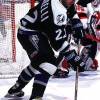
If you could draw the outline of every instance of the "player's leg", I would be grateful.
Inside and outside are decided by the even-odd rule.
[[[32,66],[41,72],[41,74],[36,75],[34,79],[33,87],[30,99],[31,100],[38,98],[42,98],[44,94],[48,81],[50,77],[50,76],[54,74],[57,68],[56,57],[55,58],[54,53],[51,47],[50,46],[48,41],[46,37],[42,35],[41,34],[39,39],[41,40],[38,42],[39,49],[41,53],[39,58],[33,60],[35,61],[32,61]],[[35,66],[39,65],[38,66],[38,67]]]
[[[32,41],[28,41],[28,37],[26,36],[24,36],[20,34],[21,36],[19,38],[20,42],[25,50],[26,50],[31,61],[31,65],[33,66],[29,66],[23,70],[19,76],[19,77],[16,83],[18,84],[16,86],[16,84],[8,91],[10,94],[14,94],[14,92],[18,92],[20,91],[21,93],[21,89],[31,80],[34,75],[35,74],[37,74],[33,71],[36,71],[36,73],[38,69],[41,73],[45,73],[43,75],[45,78],[45,80],[47,80],[46,82],[47,82],[49,78],[51,76],[49,75],[48,79],[47,76],[49,72],[45,71],[48,69],[46,68],[47,69],[43,68],[46,67],[45,65],[44,67],[45,63],[44,65],[42,63],[47,61],[48,62],[55,63],[55,59],[54,54],[51,48],[48,43],[47,39],[43,38],[44,37],[42,36],[39,37],[43,39],[39,39],[43,41],[40,41],[39,44],[39,49],[41,52],[40,54],[39,52],[37,56],[36,51],[34,54],[33,50],[34,52],[34,46],[32,46],[33,44],[31,43],[30,45],[30,42],[34,42],[34,40]],[[38,93],[35,93],[39,91],[35,91],[35,92],[32,92],[32,96],[31,96],[33,99],[33,95]],[[53,68],[53,73],[55,72],[56,68],[56,66],[53,66],[54,70]],[[44,87],[43,90],[42,89],[41,94],[43,94],[43,92],[45,89]],[[42,64],[42,67],[41,68],[37,66],[41,65],[39,64]],[[15,91],[14,89],[13,91],[13,87],[16,87]],[[38,80],[37,77],[36,76],[35,80]],[[30,36],[29,40],[32,40]],[[36,43],[37,47],[38,49],[38,46]],[[32,47],[32,49],[28,49],[30,48]],[[50,68],[48,65],[47,66],[48,67]],[[40,81],[41,81],[41,79],[39,80]],[[41,74],[40,76],[42,76]],[[44,83],[46,84],[48,83],[46,83]],[[34,89],[32,90],[34,91]],[[18,94],[17,96],[19,96]],[[26,44],[28,45],[25,45]],[[51,72],[50,73],[51,75]],[[45,74],[45,77],[44,75]]]
[[[50,75],[42,74],[37,74],[35,77],[34,81],[31,95],[30,100],[37,99],[38,98],[42,98],[44,94],[48,81],[50,77]]]
[[[41,74],[39,74],[35,75],[33,86],[33,87],[30,99],[31,100],[38,98],[42,98],[43,96],[47,85],[50,77],[51,76],[55,73],[56,69],[57,69],[56,66],[50,63],[43,62],[45,63],[41,63],[38,70],[41,71]]]
[[[40,55],[39,53],[37,60],[36,58],[32,60],[35,60],[31,62],[33,67],[40,71],[42,73],[37,75],[36,75],[34,79],[33,87],[30,99],[31,100],[38,98],[42,98],[44,94],[46,87],[48,83],[48,81],[51,75],[52,76],[54,74],[57,68],[56,65],[57,67],[56,56],[55,58],[54,53],[51,47],[50,46],[50,45],[46,37],[42,35],[39,36],[40,41],[38,43],[39,48],[40,52]]]
[[[23,70],[19,76],[17,81],[15,82],[17,83],[8,90],[8,94],[5,96],[12,96],[10,95],[16,96],[14,95],[19,96],[23,96],[24,94],[22,91],[22,90],[29,82],[34,76],[38,71],[31,66],[31,64],[24,69]],[[37,54],[37,50],[36,49],[32,43],[30,39],[30,36],[22,34],[21,35],[19,31],[18,33],[18,39],[22,46],[26,51],[29,57],[30,58],[36,55]]]
[[[34,75],[39,73],[40,72],[35,69],[30,65],[28,66],[24,69],[23,70],[19,76],[15,84],[8,90],[8,95],[7,93],[6,97],[9,96],[9,97],[12,96],[16,96],[20,97],[24,96],[24,92],[22,90],[30,81],[34,76]]]

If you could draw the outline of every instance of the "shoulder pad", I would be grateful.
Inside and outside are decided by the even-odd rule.
[[[51,6],[53,14],[54,23],[59,26],[65,25],[67,22],[67,13],[66,15],[67,11],[66,8],[58,1],[60,0],[51,0]]]

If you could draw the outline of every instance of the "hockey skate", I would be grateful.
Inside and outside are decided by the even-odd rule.
[[[65,71],[61,70],[62,69],[57,69],[56,73],[53,75],[53,78],[67,78],[69,73],[69,70]]]
[[[30,99],[33,100],[43,100],[41,96],[40,98]]]
[[[24,92],[21,90],[23,88],[17,83],[9,89],[7,95],[6,93],[5,97],[10,98],[19,98],[24,96]]]

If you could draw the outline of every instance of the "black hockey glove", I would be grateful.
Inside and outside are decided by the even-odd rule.
[[[72,19],[72,23],[73,35],[75,42],[78,43],[78,41],[82,39],[84,36],[85,38],[85,32],[83,28],[83,24],[81,23],[80,19]]]
[[[94,1],[95,0],[80,0],[76,3],[84,7],[86,7],[88,3],[90,3]]]
[[[81,58],[78,56],[75,50],[71,50],[69,51],[64,53],[60,53],[61,56],[62,54],[71,66],[74,71],[78,70],[77,69],[78,66],[79,68],[79,72],[83,72],[84,70],[85,65]]]

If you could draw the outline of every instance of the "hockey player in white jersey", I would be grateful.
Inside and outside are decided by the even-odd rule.
[[[83,45],[84,47],[82,50],[81,55],[84,61],[85,60],[87,59],[84,70],[88,71],[89,70],[94,70],[92,71],[97,70],[98,66],[96,62],[98,61],[95,59],[97,51],[97,42],[90,39],[87,40],[83,39],[82,47]],[[93,35],[91,36],[96,37],[96,35],[93,27],[92,26],[90,21],[89,20],[90,15],[89,12],[90,12],[88,8],[88,5],[83,5],[85,4],[81,5],[78,3],[76,5],[76,10],[81,21],[83,25],[83,27],[86,32],[87,33],[89,33],[86,35]],[[93,0],[92,4],[94,2]],[[77,38],[76,39],[77,41]]]
[[[94,0],[94,1],[87,5],[87,9],[88,17],[89,18],[88,20],[88,24],[87,28],[88,26],[90,30],[89,33],[90,31],[89,38],[92,39],[94,42],[95,40],[95,43],[93,47],[93,48],[97,49],[95,48],[98,48],[98,46],[96,46],[99,41],[99,37],[100,23],[100,1],[98,0]],[[86,67],[85,71],[86,70],[98,70],[96,69],[100,66],[98,66],[98,62],[95,58],[97,51],[98,50],[95,50],[95,54],[93,58],[92,56],[93,60],[89,62],[92,62],[88,64],[90,64],[90,65]],[[93,52],[91,48],[90,48],[92,52],[91,52],[93,55]],[[90,34],[93,33],[95,34]]]
[[[73,9],[74,6],[69,9],[67,7],[67,0],[44,0],[35,7],[29,10],[29,12],[21,19],[20,23],[20,27],[18,30],[18,39],[27,53],[29,57],[31,62],[29,66],[22,71],[17,80],[15,85],[9,89],[8,94],[10,96],[18,96],[20,97],[24,95],[23,91],[22,90],[34,76],[34,80],[32,92],[29,100],[40,100],[43,96],[47,84],[50,77],[51,76],[56,72],[58,64],[62,59],[64,55],[65,57],[70,64],[72,65],[74,70],[76,70],[77,66],[81,66],[79,68],[80,71],[84,71],[84,68],[85,64],[82,60],[82,58],[78,56],[75,50],[70,50],[70,45],[68,41],[68,35],[70,34],[66,34],[66,26],[69,20],[73,18],[76,13]],[[83,38],[84,35],[83,32],[82,24],[79,19],[75,18],[77,19],[72,20],[72,24],[75,30],[79,30],[77,34],[79,34],[79,37],[77,38]],[[58,58],[55,57],[52,49],[59,52],[59,54]],[[87,3],[92,1],[90,0],[88,0],[84,2]],[[80,27],[74,27],[78,25],[82,26]],[[85,0],[81,0],[83,1]]]

